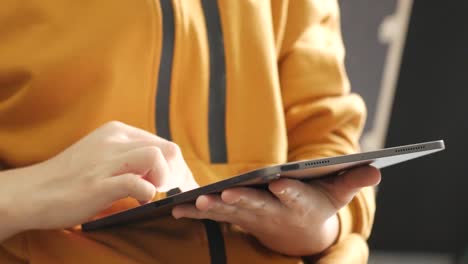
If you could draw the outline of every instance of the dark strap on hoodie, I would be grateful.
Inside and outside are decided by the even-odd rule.
[[[208,240],[210,257],[212,264],[223,264],[227,263],[227,260],[224,241],[222,231],[218,222],[212,220],[204,219],[203,222],[205,226],[206,231]]]

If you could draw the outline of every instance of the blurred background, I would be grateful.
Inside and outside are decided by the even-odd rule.
[[[446,151],[383,170],[383,179],[378,190],[376,219],[370,242],[371,253],[370,264],[402,263],[426,263],[431,264],[468,263],[468,1],[398,0],[355,0],[351,1],[341,0],[341,6],[343,35],[347,51],[346,65],[353,90],[363,96],[369,109],[368,120],[362,140],[363,149],[367,150],[433,140],[444,139],[446,143]]]

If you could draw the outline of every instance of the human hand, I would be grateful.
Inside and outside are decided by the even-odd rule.
[[[337,238],[339,227],[337,216],[338,210],[348,204],[361,188],[378,184],[380,180],[380,173],[377,169],[370,166],[366,166],[350,170],[340,175],[307,183],[290,179],[281,179],[271,183],[269,187],[270,192],[251,188],[241,187],[223,191],[221,195],[204,195],[197,198],[195,205],[181,205],[173,209],[173,217],[178,218],[184,217],[198,219],[207,219],[234,224],[255,236],[260,242],[270,249],[284,254],[296,256],[304,256],[316,254],[328,248]]]
[[[151,200],[157,191],[161,192],[177,187],[184,191],[195,188],[198,186],[184,160],[179,147],[175,144],[145,131],[115,121],[106,124],[91,133],[52,159],[25,168],[3,173],[0,188],[1,198],[6,199],[6,204],[13,205],[8,210],[10,218],[20,230],[65,228],[79,224],[89,219],[101,211],[111,206],[113,202],[126,197],[132,197],[144,204]]]

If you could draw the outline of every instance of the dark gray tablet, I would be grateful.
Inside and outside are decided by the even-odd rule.
[[[379,169],[436,152],[440,151],[444,149],[444,141],[435,141],[390,148],[367,152],[313,160],[307,160],[282,164],[258,169],[211,184],[188,191],[172,195],[166,198],[86,223],[81,226],[84,231],[90,231],[113,226],[125,224],[144,219],[148,219],[164,215],[169,215],[173,207],[180,204],[194,202],[198,196],[206,194],[218,193],[228,188],[243,186],[261,186],[273,180],[283,177],[304,180],[310,180],[325,176],[332,175],[351,168],[364,165],[371,165]]]

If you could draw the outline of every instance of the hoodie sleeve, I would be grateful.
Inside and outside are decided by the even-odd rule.
[[[288,134],[288,160],[292,161],[348,154],[359,151],[358,140],[365,122],[366,110],[363,100],[357,95],[350,93],[350,87],[344,66],[344,50],[340,28],[339,9],[337,1],[327,0],[294,0],[286,4],[277,2],[282,8],[281,15],[276,17],[274,24],[277,33],[278,57],[280,79]],[[355,197],[351,203],[339,212],[340,226],[340,232],[337,244],[344,243],[350,243],[346,246],[336,246],[336,250],[360,252],[352,263],[360,263],[367,260],[367,243],[355,243],[358,239],[365,241],[369,236],[373,220],[375,208],[374,192],[372,188],[365,188]],[[350,254],[333,253],[335,257]],[[352,234],[353,239],[347,238]]]

